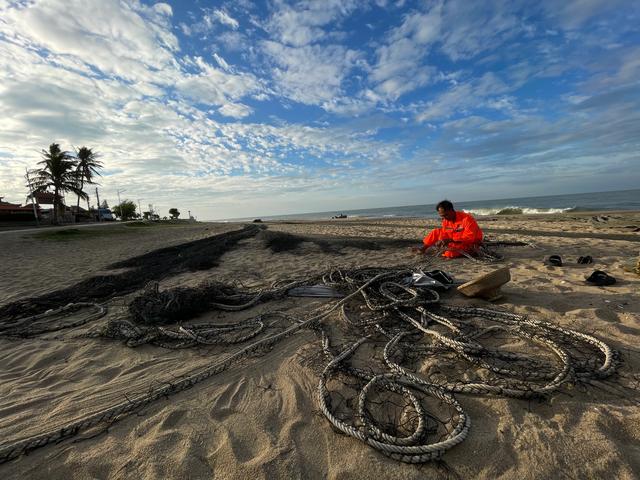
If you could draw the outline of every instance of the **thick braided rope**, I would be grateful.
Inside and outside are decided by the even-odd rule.
[[[328,308],[322,307],[311,312],[311,316],[277,334],[262,339],[201,370],[196,371],[177,381],[68,424],[63,427],[0,448],[0,463],[33,449],[64,438],[104,421],[112,421],[159,398],[184,390],[226,369],[244,357],[261,348],[270,346],[303,328],[312,326],[340,307],[342,316],[354,327],[374,327],[389,339],[384,349],[384,360],[392,373],[375,374],[347,366],[345,361],[360,346],[358,342],[330,362],[321,376],[319,391],[320,406],[327,419],[342,431],[359,439],[394,459],[414,463],[438,458],[447,449],[462,441],[468,432],[469,420],[458,403],[449,392],[502,395],[523,398],[551,393],[572,378],[606,377],[616,370],[615,353],[603,342],[589,335],[515,314],[479,308],[440,306],[432,309],[439,299],[437,293],[430,290],[422,291],[404,286],[397,281],[413,270],[361,269],[352,272],[335,271],[323,276],[325,283],[340,286],[348,285],[351,293]],[[551,351],[559,360],[559,367],[552,373],[527,373],[527,378],[548,381],[543,386],[521,380],[509,385],[496,385],[480,382],[430,382],[408,371],[393,360],[401,339],[408,335],[426,334],[432,338],[434,344],[424,346],[425,351],[451,351],[468,361],[502,375],[517,377],[521,372],[492,365],[483,358],[492,357],[508,360],[519,360],[519,355],[487,349],[476,341],[480,336],[499,329],[540,344]],[[383,388],[404,396],[413,407],[419,419],[415,430],[408,437],[397,437],[383,432],[366,413],[367,396],[375,388]],[[358,418],[362,426],[358,427],[343,422],[330,412],[326,381],[335,370],[342,370],[368,381],[358,397]],[[424,410],[415,394],[415,390],[431,395],[452,406],[458,413],[458,424],[442,442],[429,445],[417,445],[425,435]],[[177,330],[164,329],[165,336],[189,345],[203,341],[214,342],[217,335],[252,328],[242,340],[253,337],[264,327],[258,318],[240,324],[218,325],[184,325]],[[596,370],[587,365],[572,365],[570,355],[549,336],[553,334],[563,339],[585,343],[599,351],[605,358]],[[134,345],[151,341],[158,344],[153,332],[163,332],[162,327],[145,330],[127,321],[118,326]],[[376,319],[356,322],[348,318],[345,305],[359,295]],[[490,319],[503,324],[474,331],[466,336],[463,332],[467,319],[473,317]],[[244,305],[217,305],[217,307],[246,308],[261,299],[261,292]],[[429,323],[437,323],[450,330],[451,336],[434,331]],[[419,322],[407,314],[405,309],[412,309],[421,315]],[[394,313],[401,319],[397,325],[389,324]],[[439,315],[436,311],[450,314],[455,320]],[[322,347],[328,352],[328,338]],[[406,323],[415,328],[406,332]],[[379,281],[376,292],[370,288]]]
[[[82,302],[71,303],[57,309],[50,310],[40,314],[27,317],[17,320],[0,322],[0,335],[15,336],[20,336],[25,337],[50,332],[77,327],[85,324],[91,321],[101,318],[106,314],[107,310],[105,306],[96,303]],[[44,319],[48,319],[62,314],[68,315],[83,308],[92,308],[96,311],[88,315],[73,322],[69,322],[62,324],[49,325],[45,324],[38,324],[38,322]]]
[[[439,307],[442,311],[461,316],[483,316],[509,325],[520,326],[528,326],[544,332],[552,331],[566,337],[576,339],[590,345],[601,352],[604,359],[601,366],[586,375],[595,376],[599,378],[604,378],[611,375],[617,367],[616,354],[608,345],[595,337],[590,335],[544,321],[532,319],[522,315],[481,308],[458,307],[441,305]]]
[[[237,361],[258,350],[272,345],[290,336],[303,328],[308,327],[324,318],[351,298],[359,294],[360,290],[381,279],[398,272],[383,272],[373,278],[349,295],[334,304],[329,308],[320,308],[321,312],[313,315],[301,322],[288,328],[281,332],[257,341],[246,347],[207,367],[200,371],[189,374],[181,379],[134,398],[130,399],[71,422],[60,428],[27,438],[8,445],[0,446],[0,464],[10,460],[32,450],[74,435],[81,431],[103,422],[113,421],[120,417],[156,400],[185,390],[227,369]]]
[[[467,436],[470,426],[470,420],[454,397],[440,389],[425,385],[417,385],[419,389],[425,393],[431,395],[454,408],[458,415],[458,421],[455,428],[449,432],[444,440],[430,444],[420,444],[423,426],[421,422],[411,436],[398,438],[381,432],[370,424],[365,422],[365,428],[358,428],[339,419],[332,413],[330,406],[330,396],[326,383],[333,372],[339,368],[340,364],[353,354],[358,347],[368,339],[364,337],[347,348],[332,360],[325,368],[321,375],[318,387],[318,401],[322,412],[332,425],[342,432],[363,442],[374,448],[390,458],[407,463],[421,463],[439,458],[449,449],[463,441]],[[362,414],[364,398],[373,383],[385,383],[388,389],[401,392],[407,391],[406,386],[417,388],[411,381],[400,375],[392,374],[383,374],[379,375],[371,375],[371,380],[363,390],[359,401],[360,417],[366,419]],[[424,413],[421,406],[416,407],[416,411],[421,417]],[[412,393],[412,401],[419,402]]]
[[[545,385],[541,386],[536,386],[529,384],[522,388],[507,387],[498,385],[493,385],[482,382],[471,382],[467,383],[459,382],[446,382],[434,383],[426,380],[410,372],[403,367],[392,360],[391,352],[395,349],[398,342],[405,334],[401,333],[386,344],[384,351],[384,358],[386,363],[391,370],[410,379],[415,383],[443,389],[449,392],[455,393],[476,394],[488,394],[512,397],[517,398],[530,398],[536,396],[541,396],[556,390],[563,383],[568,380],[571,370],[569,360],[565,352],[556,345],[549,341],[545,343],[562,359],[562,367],[552,380]]]

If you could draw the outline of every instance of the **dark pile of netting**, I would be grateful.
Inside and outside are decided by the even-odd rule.
[[[440,458],[447,450],[462,442],[469,432],[470,420],[456,394],[525,398],[545,398],[562,389],[611,376],[617,368],[616,352],[596,337],[551,323],[498,309],[452,305],[439,300],[443,290],[411,286],[412,273],[425,271],[427,266],[419,267],[337,269],[320,276],[278,285],[261,290],[240,289],[219,283],[160,291],[153,285],[129,304],[130,318],[109,322],[100,335],[125,340],[130,347],[146,343],[178,348],[201,345],[241,345],[232,353],[213,359],[211,364],[150,390],[65,426],[0,448],[0,461],[7,460],[33,448],[53,442],[104,421],[111,421],[165,396],[181,391],[236,365],[246,357],[273,347],[303,329],[313,329],[321,338],[316,358],[325,358],[319,373],[317,398],[320,411],[336,429],[363,442],[397,461],[418,463]],[[346,295],[342,299],[324,302],[320,307],[295,314],[271,311],[234,323],[166,323],[176,319],[186,320],[206,310],[244,310],[261,302],[281,298],[291,287],[321,283]]]
[[[207,282],[195,287],[178,287],[160,291],[157,281],[148,285],[142,293],[134,298],[128,305],[128,310],[133,320],[138,323],[148,325],[165,325],[193,318],[202,313],[213,310],[222,310],[231,311],[244,310],[256,304],[285,296],[288,290],[295,285],[299,285],[303,282],[290,282],[282,286],[259,290],[252,290],[218,282]]]
[[[303,236],[280,231],[265,230],[258,234],[257,239],[261,240],[265,246],[275,253],[287,251],[298,252],[298,247],[305,242],[315,244],[323,253],[338,254],[342,253],[344,248],[352,248],[362,250],[380,250],[386,247],[408,247],[416,244],[416,240],[406,239],[372,238],[352,237]]]
[[[268,230],[264,230],[258,234],[257,239],[263,242],[264,245],[274,253],[293,250],[297,248],[302,243],[306,241],[304,237],[298,235],[294,235],[286,232],[281,232]]]
[[[71,303],[101,301],[117,295],[124,295],[144,287],[148,282],[164,278],[184,272],[208,269],[216,265],[219,258],[226,252],[230,250],[241,240],[255,236],[264,227],[259,225],[248,225],[241,229],[170,247],[160,249],[111,265],[113,269],[128,268],[125,272],[109,275],[94,276],[69,287],[40,296],[20,300],[0,307],[0,319],[22,317],[39,314],[51,309],[56,309]]]

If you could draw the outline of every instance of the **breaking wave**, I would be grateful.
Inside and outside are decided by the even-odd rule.
[[[493,215],[499,215],[540,214],[560,214],[575,210],[575,207],[559,208],[537,208],[513,206],[507,207],[486,208],[476,209],[471,209],[465,210],[469,213],[480,216]]]

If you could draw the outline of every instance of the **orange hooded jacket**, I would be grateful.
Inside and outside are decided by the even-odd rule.
[[[447,245],[447,249],[443,254],[443,256],[451,258],[462,256],[461,250],[468,253],[473,253],[482,241],[483,237],[483,233],[473,217],[473,216],[462,211],[456,211],[456,217],[454,221],[443,219],[441,228],[432,230],[423,240],[424,248],[428,248],[434,245],[437,241],[447,239],[453,240]]]

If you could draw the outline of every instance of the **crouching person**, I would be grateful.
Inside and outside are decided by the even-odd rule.
[[[424,253],[431,248],[445,248],[442,256],[450,258],[460,257],[465,253],[472,255],[476,253],[483,239],[483,233],[472,215],[462,211],[456,211],[452,203],[447,200],[442,200],[436,207],[439,215],[442,220],[442,224],[441,228],[434,229],[428,235],[424,237],[422,246],[416,249],[419,253]]]

